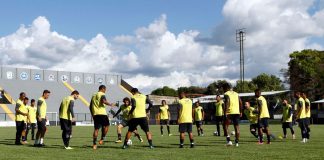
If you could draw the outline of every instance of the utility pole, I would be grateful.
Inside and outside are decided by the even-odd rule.
[[[241,29],[237,29],[236,32],[236,42],[239,42],[240,44],[240,75],[241,89],[241,93],[244,92],[244,83],[243,85],[244,81],[244,43],[243,43],[246,38],[246,34],[245,30],[247,29],[243,28]]]

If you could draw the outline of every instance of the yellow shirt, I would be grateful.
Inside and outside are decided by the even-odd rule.
[[[266,99],[262,96],[260,96],[260,97],[256,99],[259,101],[261,101],[261,105],[263,106],[259,106],[260,108],[259,107],[260,115],[260,119],[263,118],[270,118],[270,117],[269,113]]]
[[[228,108],[227,109],[226,113],[229,114],[240,114],[239,98],[238,93],[237,93],[233,91],[228,91],[223,95],[228,96],[229,100],[229,104],[230,103]]]
[[[28,113],[28,111],[26,107],[20,99],[19,98],[16,102],[16,104],[20,105],[19,106],[18,110],[23,113]],[[16,112],[15,120],[18,121],[22,121],[27,122],[27,116],[25,116]]]
[[[41,101],[42,102],[40,108],[39,106],[40,112],[39,110],[40,115],[36,115],[39,116],[43,119],[45,119],[46,118],[47,106],[45,99],[42,97],[41,96],[38,100],[39,103]]]
[[[301,97],[300,97],[297,102],[297,106],[299,110],[299,112],[297,116],[298,119],[302,119],[306,118],[306,113],[305,102],[303,98]],[[301,104],[301,106],[298,105]]]
[[[94,115],[107,115],[105,103],[104,105],[101,100],[102,96],[103,96],[106,94],[102,92],[98,92],[93,95],[91,100],[92,102],[91,107],[93,116]]]
[[[138,93],[134,95],[133,94],[132,99],[135,100],[135,104],[136,108],[134,110],[132,114],[132,118],[144,118],[148,117],[146,115],[146,96],[142,94]]]
[[[246,109],[245,108],[244,113],[248,119],[251,125],[252,124],[257,124],[258,120],[258,115],[252,112],[256,109],[252,107],[248,108],[250,109]]]
[[[311,105],[310,107],[311,104],[308,98],[306,98],[305,101],[305,106],[306,108],[306,104],[307,102],[309,106],[309,110],[307,111],[306,109],[306,118],[310,118],[311,116],[311,107],[310,109]]]
[[[37,107],[36,106],[32,107],[33,106],[27,106],[28,111],[29,119],[28,123],[36,123],[37,121],[36,115],[37,111]]]
[[[179,119],[179,123],[192,123],[192,101],[188,98],[184,98],[180,100],[179,101],[180,107],[179,116],[180,114]]]
[[[127,121],[129,118],[129,111],[131,110],[131,106],[129,105],[130,106],[122,105],[121,104],[121,108],[120,106],[122,113],[122,118]]]
[[[72,96],[68,96],[64,98],[63,97],[59,111],[59,118],[65,119],[68,120],[72,120],[72,118],[73,118],[71,113],[69,109],[69,108],[71,101],[74,102],[74,98]]]
[[[169,106],[167,105],[163,105],[165,106],[161,106],[160,109],[160,119],[163,120],[168,120],[169,119],[169,115],[168,112]]]
[[[25,106],[22,111],[25,113],[28,113],[28,105],[25,105]],[[28,123],[29,119],[28,120],[28,116],[24,116],[24,123]]]
[[[202,116],[203,108],[200,106],[199,106],[194,109],[195,114],[194,112],[195,116],[195,121],[202,121],[203,117]]]
[[[282,121],[285,122],[292,122],[292,116],[290,112],[288,111],[291,110],[292,110],[292,106],[289,104],[285,105],[283,107],[283,114]]]
[[[216,110],[215,115],[216,116],[223,116],[224,114],[223,109],[223,105],[224,103],[221,99],[220,101],[215,103]]]

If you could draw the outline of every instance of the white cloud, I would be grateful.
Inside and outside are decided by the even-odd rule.
[[[41,17],[36,18],[31,25],[27,27],[23,25],[13,34],[0,38],[0,56],[3,57],[1,61],[3,65],[20,66],[22,67],[27,66],[34,68],[40,68],[58,70],[64,70],[84,72],[89,72],[108,73],[114,70],[119,63],[125,62],[125,59],[129,59],[134,62],[123,66],[131,68],[137,68],[139,65],[137,61],[137,56],[133,52],[123,55],[117,55],[113,53],[111,45],[105,37],[101,33],[89,41],[83,40],[75,40],[51,30],[49,21],[45,17]]]
[[[68,59],[64,59],[59,63],[51,67],[53,69],[68,70],[72,71],[93,72],[105,73],[106,71],[110,71],[117,62],[118,59],[116,55],[112,54],[110,47],[110,45],[107,41],[103,35],[99,34],[94,38],[92,39],[87,43],[76,53]]]
[[[136,34],[137,38],[142,39],[153,39],[162,35],[167,31],[166,20],[166,15],[164,14],[159,18],[161,19],[156,20],[147,27],[142,27],[136,30]]]
[[[140,64],[139,64],[137,55],[133,52],[128,53],[130,54],[124,55],[122,56],[120,62],[120,64],[118,64],[118,69],[119,67],[120,71],[130,71],[138,69],[140,66]]]
[[[127,81],[147,93],[156,87],[169,86],[174,88],[193,85],[203,86],[215,80],[225,79],[233,83],[239,78],[239,47],[235,40],[235,29],[246,27],[245,56],[246,78],[250,78],[264,72],[279,75],[279,70],[286,67],[289,59],[288,54],[294,51],[306,48],[323,49],[323,44],[312,39],[315,38],[324,39],[324,9],[316,11],[312,14],[308,12],[310,8],[314,8],[314,1],[297,0],[293,2],[286,0],[279,1],[275,0],[228,0],[223,8],[223,21],[215,29],[213,34],[208,38],[200,37],[199,31],[193,30],[186,30],[177,34],[170,31],[167,25],[167,16],[163,14],[147,26],[136,29],[134,35],[117,35],[110,40],[100,34],[88,41],[81,39],[73,39],[52,30],[49,21],[44,17],[37,17],[30,26],[21,26],[16,32],[4,37],[0,37],[0,49],[1,63],[5,65],[26,66],[36,68],[54,69],[84,72],[111,73],[120,73],[128,76]]]
[[[127,35],[119,35],[121,36],[117,36],[113,38],[113,40],[115,43],[128,44],[134,43],[135,38],[133,36]]]
[[[215,30],[212,38],[205,40],[211,44],[220,45],[224,47],[228,54],[227,56],[233,59],[238,59],[238,43],[235,42],[235,30],[239,28],[246,28],[245,54],[246,74],[248,78],[264,72],[278,75],[280,69],[287,67],[287,63],[289,59],[288,54],[296,50],[300,50],[310,47],[322,48],[320,45],[311,41],[312,37],[323,37],[324,33],[323,26],[320,25],[323,24],[321,13],[323,11],[316,11],[313,16],[309,14],[308,10],[313,7],[314,1],[308,1],[298,0],[293,2],[286,0],[279,1],[273,0],[266,0],[262,1],[254,0],[228,0],[224,6],[223,10],[224,20]],[[237,71],[232,73],[238,74]],[[238,69],[238,65],[234,66]]]
[[[137,75],[134,77],[127,79],[128,82],[133,85],[144,90],[141,91],[145,93],[150,93],[150,91],[156,88],[163,86],[168,86],[174,88],[193,85],[192,84],[194,83],[191,81],[196,81],[200,79],[202,77],[199,75],[193,75],[190,73],[187,74],[183,72],[179,72],[176,71],[172,72],[168,75],[161,77],[153,77],[141,74]]]

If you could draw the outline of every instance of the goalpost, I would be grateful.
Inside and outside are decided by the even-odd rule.
[[[58,113],[56,112],[47,112],[46,115],[46,125],[48,126],[55,125],[53,126],[58,126]]]

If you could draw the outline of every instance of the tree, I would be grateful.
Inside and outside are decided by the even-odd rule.
[[[206,87],[191,86],[189,87],[180,87],[176,90],[173,89],[166,86],[153,90],[151,94],[153,95],[170,96],[177,96],[177,93],[184,92],[188,93],[189,94],[200,94],[211,95],[224,94],[223,87],[225,83],[231,84],[225,80],[219,80],[210,84]],[[263,73],[252,79],[252,81],[244,81],[243,84],[239,81],[236,82],[236,86],[232,87],[234,91],[241,92],[241,86],[243,85],[244,87],[244,91],[242,92],[254,92],[255,88],[259,88],[263,91],[283,90],[284,88],[282,83],[280,79],[274,75],[270,75]]]
[[[240,80],[239,79],[236,83],[235,87],[232,89],[235,91],[241,93],[241,86],[243,85],[244,91],[243,89],[243,93],[246,92],[244,93],[250,92],[254,92],[254,90],[258,87],[251,81],[244,81],[243,84],[242,84]]]
[[[163,88],[159,88],[152,91],[151,94],[153,95],[168,96],[177,96],[177,91],[175,89],[165,86]]]
[[[222,94],[224,93],[222,86],[226,83],[231,84],[225,80],[219,80],[217,81],[212,83],[208,85],[206,90],[205,94],[209,95],[213,95]]]
[[[284,89],[284,87],[281,80],[277,77],[274,75],[269,75],[265,73],[263,73],[252,79],[252,82],[255,86],[263,91],[267,91],[282,90]]]
[[[189,87],[179,87],[177,91],[179,92],[177,93],[184,92],[185,92],[189,94],[204,94],[206,92],[206,88],[202,87],[195,86],[191,86]]]
[[[287,73],[285,74],[287,79],[290,84],[290,89],[307,93],[311,99],[315,100],[324,98],[323,96],[324,94],[324,51],[310,50],[303,50],[301,51],[296,51],[290,54],[290,60],[288,64],[289,67]]]

